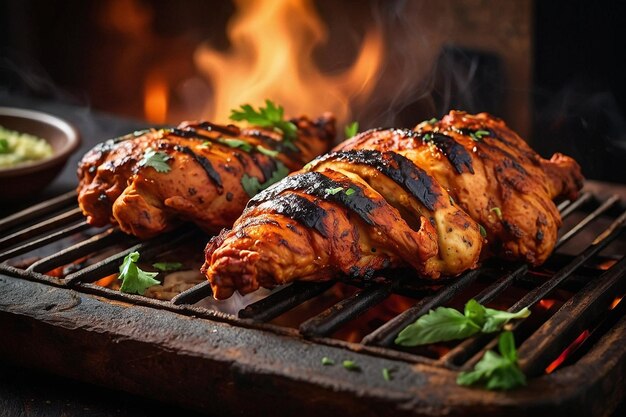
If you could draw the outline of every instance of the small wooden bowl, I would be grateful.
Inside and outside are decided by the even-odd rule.
[[[22,163],[12,167],[0,168],[0,200],[9,201],[32,196],[52,182],[64,167],[71,154],[80,146],[80,138],[77,131],[69,123],[52,115],[36,111],[14,108],[0,107],[0,126],[23,133],[31,134],[44,139],[49,142],[53,149],[53,153],[51,157],[36,161]]]

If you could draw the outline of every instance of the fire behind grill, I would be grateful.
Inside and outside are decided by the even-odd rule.
[[[88,225],[75,205],[75,195],[71,192],[0,221],[0,327],[7,342],[0,344],[0,352],[16,360],[69,376],[149,396],[199,410],[233,414],[242,412],[310,415],[336,411],[348,415],[473,415],[528,414],[547,415],[569,411],[577,415],[608,414],[622,398],[626,373],[626,303],[619,302],[626,291],[626,239],[621,235],[626,219],[623,196],[605,194],[603,187],[589,187],[578,200],[558,205],[565,222],[554,254],[542,268],[492,261],[453,280],[433,282],[417,281],[410,271],[391,271],[370,280],[321,283],[293,283],[251,303],[249,297],[227,314],[211,298],[211,289],[204,281],[168,300],[128,295],[95,283],[116,272],[127,253],[137,250],[150,263],[174,251],[201,254],[206,237],[190,226],[142,243],[113,228],[95,229]],[[470,369],[496,342],[494,334],[419,348],[401,348],[392,342],[402,328],[441,304],[461,308],[471,297],[488,306],[517,311],[526,306],[533,308],[531,317],[513,324],[522,369],[529,378],[528,386],[506,394],[459,387],[454,382],[458,371]],[[341,368],[340,361],[354,359],[362,369],[356,373]],[[322,366],[321,357],[334,358],[336,366]],[[382,378],[383,367],[391,371],[392,381]],[[60,279],[49,271],[64,270]]]

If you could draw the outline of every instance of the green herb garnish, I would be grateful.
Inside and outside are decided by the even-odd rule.
[[[432,141],[432,135],[431,133],[428,133],[424,134],[424,135],[422,139],[423,142],[427,142]]]
[[[158,262],[151,265],[159,271],[167,272],[176,271],[181,269],[183,265],[182,263],[178,262]]]
[[[342,366],[346,369],[352,371],[360,371],[360,367],[354,361],[350,360],[345,360],[342,362]]]
[[[387,368],[383,368],[382,370],[382,374],[385,381],[391,381],[392,379],[391,371],[392,373],[392,371]]]
[[[122,264],[119,269],[118,279],[122,280],[122,284],[120,290],[121,292],[132,293],[143,295],[146,289],[152,286],[160,284],[161,283],[153,278],[159,273],[157,272],[147,272],[140,269],[136,264],[140,256],[139,252],[135,251],[128,254],[124,259]]]
[[[346,138],[350,138],[354,136],[358,133],[359,124],[357,121],[353,121],[353,122],[345,126],[344,133]]]
[[[267,188],[280,180],[285,177],[289,174],[289,170],[284,164],[279,161],[276,161],[276,170],[272,173],[271,177],[261,184],[257,177],[246,175],[245,173],[241,180],[241,183],[244,189],[249,196],[252,197],[261,191]]]
[[[470,135],[471,139],[477,142],[482,141],[483,137],[485,136],[489,136],[490,134],[490,132],[485,130],[477,130],[479,131],[471,132]]]
[[[212,142],[208,141],[204,141],[201,145],[198,146],[201,148],[210,148],[212,146]]]
[[[10,149],[9,148],[9,144],[7,140],[7,139],[2,138],[1,140],[0,138],[0,154],[7,153],[9,153]]]
[[[326,187],[325,192],[330,195],[334,195],[338,193],[343,190],[343,187],[337,187],[335,188],[327,188]]]
[[[470,337],[478,332],[489,333],[499,331],[510,320],[524,318],[530,316],[530,310],[525,308],[516,313],[486,308],[473,299],[470,299],[465,306],[464,313],[452,308],[440,307],[421,317],[401,331],[396,338],[395,343],[404,346],[415,346]]]
[[[498,343],[498,347],[500,354],[492,351],[487,351],[483,357],[475,366],[473,371],[463,372],[457,377],[457,384],[462,385],[473,385],[477,383],[484,383],[486,388],[492,390],[508,390],[526,384],[526,377],[520,369],[517,360],[517,354],[513,333],[506,331],[499,336]]]
[[[245,152],[249,152],[251,151],[253,147],[247,142],[239,139],[225,138],[221,138],[217,141],[228,146],[232,148],[238,148],[244,151]]]
[[[350,196],[355,193],[355,190],[353,188],[349,188],[349,189],[345,191],[346,196]]]
[[[479,223],[479,230],[482,237],[485,238],[487,237],[487,233],[485,228],[481,225]]]
[[[279,131],[282,135],[284,140],[289,143],[297,139],[297,126],[292,122],[284,120],[284,108],[281,106],[277,106],[270,100],[265,100],[266,107],[260,107],[256,111],[251,105],[247,104],[240,106],[240,109],[235,109],[231,110],[230,120],[239,121],[244,120],[251,124],[263,127],[269,127]]]
[[[279,152],[278,151],[269,149],[259,145],[257,146],[256,147],[257,151],[263,154],[271,157],[275,157],[278,156]]]
[[[154,168],[158,172],[163,173],[172,170],[167,161],[171,159],[171,157],[165,153],[159,151],[155,151],[151,148],[147,148],[144,153],[143,157],[138,164],[140,167],[146,166]]]
[[[449,201],[452,206],[453,204],[454,206],[455,202],[452,196],[450,194],[449,196]]]
[[[499,219],[502,219],[502,213],[500,208],[498,207],[494,207],[489,210],[492,211],[493,211]]]
[[[429,120],[428,121],[427,123],[431,125],[433,125],[438,122],[438,119],[434,117]]]
[[[335,362],[331,359],[327,357],[323,357],[321,363],[325,366],[330,366],[334,365]]]

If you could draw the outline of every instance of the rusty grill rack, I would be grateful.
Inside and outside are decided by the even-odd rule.
[[[455,302],[461,306],[471,297],[484,304],[497,301],[507,290],[516,285],[524,289],[523,295],[507,306],[512,313],[528,306],[535,306],[558,289],[566,288],[571,294],[559,308],[552,309],[537,323],[527,325],[527,320],[517,321],[511,325],[517,340],[521,368],[528,377],[545,376],[547,367],[569,349],[576,347],[576,353],[569,355],[559,369],[573,365],[591,351],[611,330],[622,329],[626,303],[618,302],[626,292],[626,258],[623,252],[605,253],[615,243],[621,244],[626,218],[625,202],[616,194],[601,199],[594,191],[585,191],[576,201],[563,201],[558,207],[566,221],[553,256],[543,268],[534,269],[525,264],[506,264],[494,261],[454,279],[436,284],[415,282],[409,274],[393,273],[368,282],[347,282],[359,288],[355,293],[342,299],[322,312],[304,320],[295,328],[278,325],[270,321],[331,289],[335,282],[309,283],[297,282],[277,290],[240,310],[237,315],[227,314],[194,304],[212,295],[208,282],[201,283],[167,301],[126,294],[93,284],[96,280],[116,272],[125,256],[136,249],[149,259],[199,234],[193,227],[185,227],[154,239],[142,242],[123,234],[116,228],[95,229],[87,224],[76,205],[76,195],[72,192],[0,220],[0,273],[25,280],[127,303],[230,324],[238,327],[268,331],[280,335],[300,338],[317,345],[331,346],[362,354],[452,371],[468,370],[497,342],[494,335],[481,335],[448,345],[439,357],[396,346],[393,341],[401,329],[432,309]],[[331,336],[338,330],[394,294],[412,298],[414,304],[368,333],[359,341],[346,341]],[[77,243],[36,261],[25,268],[12,266],[7,261],[66,237],[88,231],[89,235]],[[61,279],[46,275],[46,271],[68,264],[115,244],[122,245],[123,249],[94,264],[75,270]],[[613,404],[621,399],[619,388],[607,403]],[[422,409],[415,414],[433,415],[442,412]],[[563,254],[558,250],[572,245],[573,254]],[[572,243],[575,239],[592,241],[577,247]],[[479,281],[484,282],[480,290],[472,290]],[[584,331],[588,337],[581,344],[579,338]],[[522,390],[534,390],[532,377],[528,387]],[[621,348],[621,357],[626,358],[626,348]]]

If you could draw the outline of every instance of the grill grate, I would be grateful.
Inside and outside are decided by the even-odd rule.
[[[626,291],[626,261],[622,234],[626,220],[623,200],[617,195],[601,198],[588,190],[573,202],[565,201],[558,206],[566,222],[554,254],[543,268],[531,268],[527,265],[492,261],[455,279],[425,283],[413,280],[407,272],[384,275],[367,282],[356,281],[312,283],[298,282],[274,291],[265,297],[242,307],[236,314],[227,314],[198,304],[212,295],[207,281],[198,284],[167,301],[125,294],[93,283],[116,272],[124,257],[132,251],[139,250],[143,259],[150,259],[202,235],[192,227],[186,227],[148,241],[140,242],[115,228],[95,229],[86,224],[75,205],[75,194],[70,193],[16,214],[0,221],[0,231],[7,234],[0,241],[0,272],[16,277],[135,304],[282,334],[306,338],[313,342],[412,363],[421,363],[452,370],[470,369],[496,342],[494,335],[481,335],[459,342],[446,344],[438,354],[395,346],[393,342],[400,330],[433,308],[444,305],[462,305],[471,297],[484,304],[499,302],[513,312],[528,306],[536,306],[556,291],[566,291],[562,305],[544,312],[534,324],[529,319],[509,324],[518,339],[520,367],[530,376],[538,376],[585,332],[590,335],[583,344],[591,344],[598,340],[625,311],[625,302],[612,306]],[[387,320],[361,334],[359,340],[341,340],[336,334],[396,295],[407,297],[413,302]],[[343,297],[321,312],[301,319],[293,326],[280,325],[276,320],[331,290],[334,286],[346,284],[357,288],[356,292]],[[76,269],[62,278],[52,276],[46,272],[73,263],[103,250],[106,256],[100,261],[84,266],[77,264]],[[29,262],[15,260],[71,236],[75,240],[64,248]],[[561,366],[574,363],[572,354]],[[560,251],[568,247],[570,253]],[[30,224],[21,230],[15,228]]]

